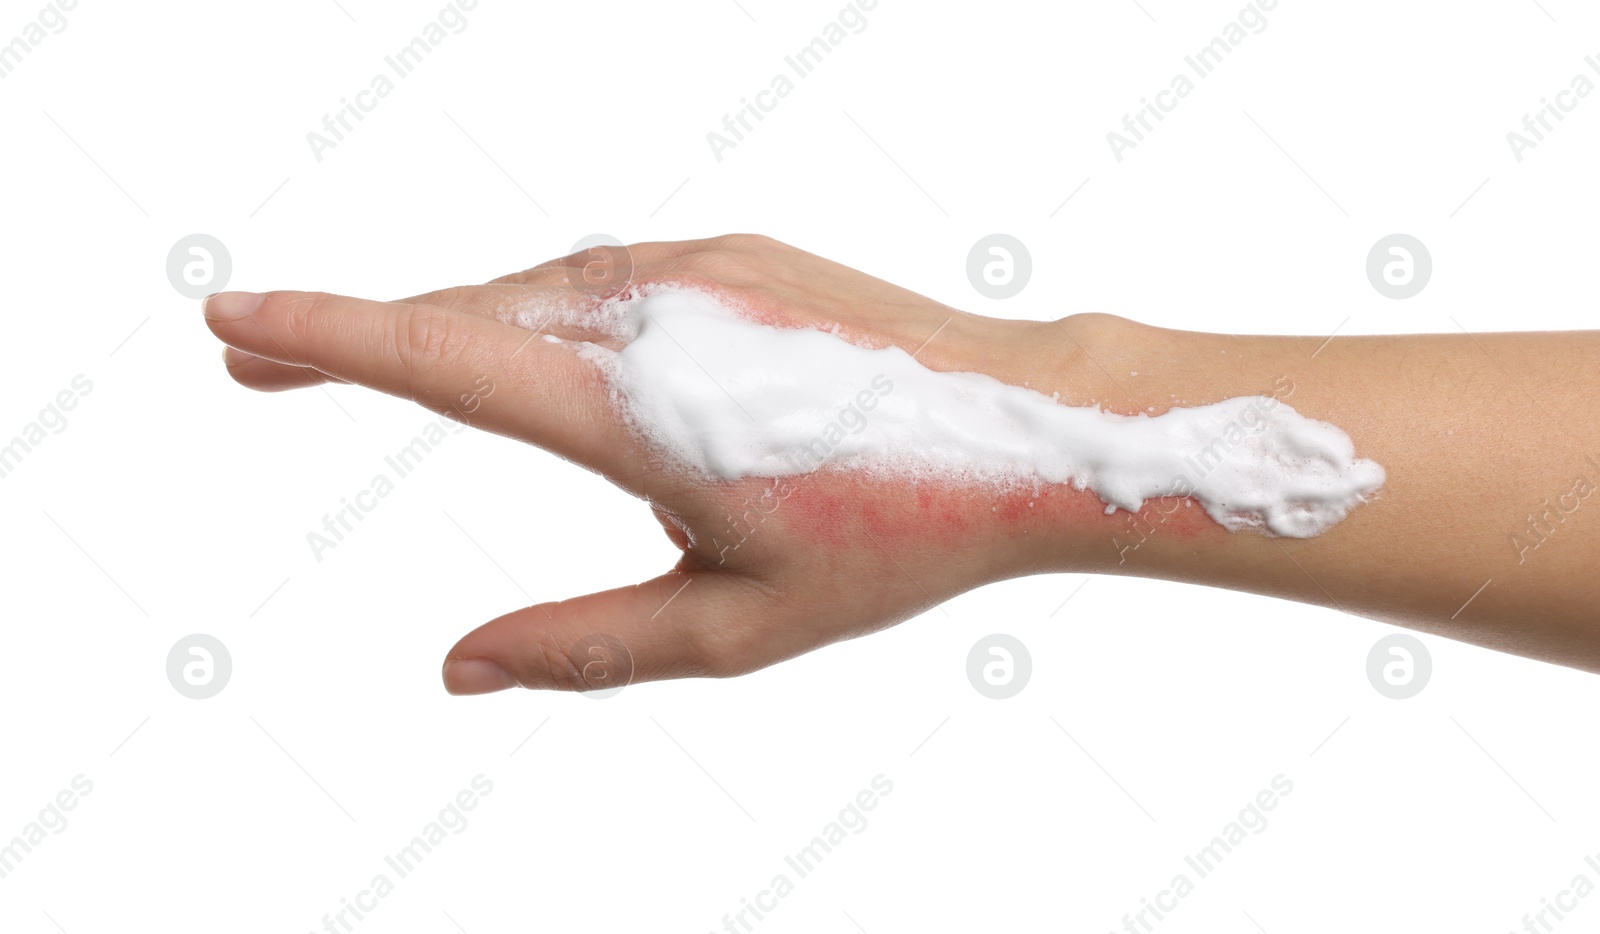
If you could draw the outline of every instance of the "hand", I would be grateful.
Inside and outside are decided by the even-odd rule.
[[[1049,566],[1054,512],[1096,513],[1098,500],[1069,490],[1004,495],[932,483],[886,482],[832,469],[776,480],[713,481],[664,460],[629,430],[609,400],[604,378],[571,341],[616,342],[580,324],[545,325],[562,343],[547,342],[510,323],[518,309],[591,311],[599,299],[568,281],[582,255],[553,261],[484,285],[454,288],[398,302],[377,302],[312,293],[224,293],[207,300],[208,326],[229,348],[224,357],[232,377],[247,387],[269,391],[343,380],[410,399],[438,413],[535,444],[598,472],[647,501],[683,557],[672,570],[643,584],[517,610],[471,631],[449,651],[443,672],[447,690],[466,695],[511,687],[589,689],[620,677],[636,680],[741,674],[834,642],[892,625],[969,588]],[[788,327],[828,327],[856,344],[899,346],[935,370],[977,371],[1042,388],[1034,361],[1043,335],[1059,357],[1068,341],[1052,323],[1007,322],[970,315],[768,238],[742,235],[699,241],[639,244],[630,248],[634,283],[673,281],[724,294],[768,323]],[[631,657],[632,670],[617,672],[603,655],[589,656],[597,633],[618,639]],[[495,392],[480,396],[486,377]]]

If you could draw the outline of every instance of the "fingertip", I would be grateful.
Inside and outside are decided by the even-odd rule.
[[[215,322],[224,322],[237,320],[253,313],[262,305],[266,298],[265,294],[238,291],[213,293],[202,301],[202,313],[207,320]]]
[[[448,659],[443,666],[442,675],[445,688],[452,695],[474,695],[492,693],[520,686],[516,678],[493,660],[479,658],[464,659]]]
[[[280,363],[230,346],[223,349],[223,362],[231,378],[237,383],[246,388],[262,392],[276,392],[313,386],[336,381],[312,368]]]

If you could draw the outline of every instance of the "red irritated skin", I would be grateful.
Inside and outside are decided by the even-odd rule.
[[[979,372],[1077,404],[1133,415],[1251,395],[1277,395],[1305,416],[1334,422],[1389,473],[1381,493],[1317,538],[1300,540],[1225,531],[1187,498],[1157,499],[1130,515],[1070,486],[996,488],[937,479],[905,480],[827,468],[797,477],[716,482],[667,461],[629,429],[601,374],[574,342],[616,343],[582,324],[547,324],[548,342],[502,320],[507,306],[592,309],[595,296],[573,287],[586,256],[566,257],[486,283],[388,303],[303,292],[221,293],[203,309],[235,381],[264,392],[346,380],[401,396],[442,414],[551,450],[645,499],[682,555],[675,567],[639,585],[514,610],[471,631],[446,653],[443,681],[454,694],[515,688],[601,688],[589,650],[598,634],[627,650],[633,680],[735,675],[899,622],[975,586],[1019,575],[1064,571],[1129,574],[1195,582],[1310,602],[1591,670],[1600,670],[1600,574],[1600,498],[1588,499],[1600,480],[1600,332],[1338,338],[1255,337],[1166,331],[1095,313],[1047,321],[1008,321],[971,315],[766,237],[736,235],[704,240],[629,246],[634,283],[677,282],[707,289],[759,320],[782,326],[824,328],[862,346],[900,346],[933,370]]]

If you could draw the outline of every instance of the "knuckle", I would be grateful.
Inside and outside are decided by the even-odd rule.
[[[749,233],[731,233],[713,239],[712,243],[722,248],[735,251],[752,252],[771,249],[783,246],[780,242],[766,235]]]
[[[319,293],[285,292],[268,292],[257,314],[262,320],[279,320],[288,336],[298,341],[312,337],[326,306],[327,296]]]
[[[689,655],[695,668],[702,676],[717,678],[732,678],[748,673],[760,666],[753,664],[754,653],[751,638],[736,628],[716,627],[696,627],[685,632]]]
[[[529,270],[520,284],[531,286],[548,287],[563,287],[569,284],[571,280],[571,271],[564,266],[548,265]]]
[[[1134,324],[1131,320],[1113,314],[1097,312],[1075,313],[1062,320],[1072,333],[1083,333],[1090,336],[1112,336],[1128,329]]]
[[[393,343],[398,361],[406,378],[408,387],[414,397],[424,382],[419,378],[426,368],[442,365],[448,365],[458,358],[463,350],[460,331],[449,314],[432,306],[412,304],[404,306],[396,316]]]
[[[681,261],[681,265],[687,271],[720,282],[741,282],[750,278],[753,271],[752,265],[744,255],[725,249],[712,249],[687,255]]]
[[[423,305],[408,306],[405,316],[407,327],[407,340],[412,351],[420,358],[429,360],[443,356],[455,348],[455,329],[449,316],[432,307]]]
[[[411,301],[446,308],[455,308],[469,305],[479,297],[479,286],[453,286],[432,292]]]
[[[557,643],[545,642],[539,645],[539,658],[537,663],[543,678],[551,688],[569,691],[581,691],[588,687],[583,679],[581,663]]]

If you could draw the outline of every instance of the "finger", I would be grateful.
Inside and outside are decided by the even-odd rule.
[[[453,287],[401,300],[406,303],[428,304],[458,312],[492,319],[539,334],[549,333],[566,340],[603,342],[612,336],[596,318],[601,306],[600,297],[562,286],[490,285]]]
[[[230,347],[225,347],[223,357],[230,376],[242,385],[262,392],[274,392],[340,381],[309,367],[286,365]]]
[[[674,571],[638,585],[518,610],[481,626],[460,640],[449,652],[442,672],[446,689],[454,694],[483,694],[515,687],[584,691],[623,686],[631,682],[677,678],[733,675],[755,666],[743,648],[742,623],[767,616],[758,608],[759,596],[739,577],[716,571]]]
[[[599,304],[598,300],[564,288],[509,286],[469,286],[453,287],[399,300],[403,303],[426,304],[500,321],[538,334],[551,333],[565,340],[616,344],[609,331],[595,322],[594,316]],[[240,384],[259,391],[275,392],[339,381],[308,367],[280,363],[226,347],[224,358],[230,374]]]
[[[204,308],[209,327],[228,346],[282,364],[312,368],[325,375],[403,397],[470,424],[525,440],[611,475],[640,469],[632,438],[610,410],[601,374],[568,343],[549,343],[524,330],[495,321],[424,304],[377,302],[317,293],[277,292],[264,294],[227,292],[209,297]]]
[[[492,285],[503,283],[552,287],[575,285],[574,273],[595,260],[590,250],[581,250],[571,254],[546,261],[530,268],[492,280]],[[628,265],[635,270],[708,249],[726,238],[712,238],[695,240],[647,242],[618,247],[623,251]]]

